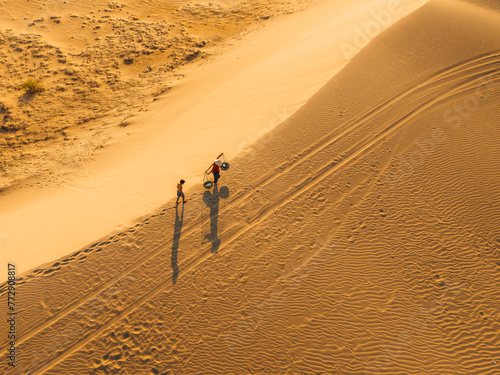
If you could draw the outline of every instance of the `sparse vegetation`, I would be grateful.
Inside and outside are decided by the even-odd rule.
[[[123,129],[131,127],[129,116],[139,110],[147,110],[150,103],[164,95],[174,82],[183,78],[182,66],[215,53],[218,44],[244,30],[246,26],[259,21],[257,16],[263,12],[274,15],[278,9],[293,9],[280,0],[271,0],[264,5],[260,0],[252,0],[240,5],[224,7],[214,3],[158,8],[155,2],[146,2],[145,13],[158,14],[151,18],[137,16],[120,0],[107,0],[108,6],[100,10],[106,14],[99,17],[94,8],[78,7],[78,14],[57,15],[48,13],[25,22],[25,26],[37,28],[57,27],[70,20],[72,33],[66,36],[85,40],[85,43],[53,43],[42,35],[5,29],[0,30],[0,76],[11,77],[0,81],[0,147],[2,158],[9,166],[6,171],[9,183],[26,180],[34,173],[50,170],[55,158],[65,152],[58,146],[59,142],[77,147],[83,136],[100,129],[112,131],[111,125]],[[60,129],[75,125],[75,134],[69,137],[62,134]],[[17,154],[20,149],[23,153],[22,164]],[[23,9],[19,9],[18,18],[24,17]],[[3,109],[4,102],[12,105]],[[69,159],[80,157],[70,154]],[[314,0],[300,0],[306,3]],[[207,31],[208,24],[213,31]]]
[[[29,78],[23,83],[21,88],[26,91],[30,93],[36,93],[44,91],[44,88],[42,84],[39,80],[33,78]]]

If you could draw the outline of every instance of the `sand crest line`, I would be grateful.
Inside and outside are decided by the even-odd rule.
[[[290,198],[269,206],[262,210],[250,220],[252,227],[261,222],[277,209],[290,201],[299,194],[308,188],[325,178],[343,165],[356,160],[356,157],[369,149],[383,137],[391,133],[397,128],[411,119],[419,113],[433,106],[434,104],[439,103],[454,96],[476,87],[474,82],[467,81],[467,82],[455,86],[451,92],[448,90],[443,94],[426,102],[423,106],[417,108],[409,113],[402,115],[396,122],[382,130],[379,134],[368,139],[364,139],[349,150],[352,153],[342,160],[331,169],[327,165],[316,177],[316,178],[308,183],[308,179],[302,182]],[[55,364],[80,347],[87,342],[104,329],[132,311],[139,304],[157,294],[157,292],[163,289],[160,283],[129,306],[109,321],[92,335],[87,336],[83,341],[54,359],[50,363]],[[194,266],[202,262],[212,254],[209,253],[189,261],[184,268],[188,270]],[[235,233],[225,242],[224,247],[232,241],[248,230],[248,227],[244,230],[240,230]],[[44,371],[49,368],[49,363],[40,370]],[[492,73],[491,76],[495,78],[498,74]],[[475,80],[478,80],[485,75],[483,75]]]
[[[337,163],[334,161],[322,168],[316,175],[313,180],[309,177],[298,184],[294,185],[297,189],[289,194],[282,194],[292,197],[284,201],[276,201],[276,203],[263,208],[250,220],[250,225],[245,226],[245,228],[238,231],[227,239],[225,243],[221,248],[226,246],[238,237],[265,219],[270,215],[278,208],[292,200],[297,196],[303,193],[317,183],[330,175],[343,165],[356,160],[355,158],[369,149],[373,146],[385,136],[389,134],[424,110],[429,108],[437,103],[474,88],[482,86],[475,86],[468,83],[455,88],[453,95],[443,95],[426,103],[423,107],[416,109],[408,114],[402,116],[400,119],[366,142],[360,141],[349,150],[353,152],[341,160]],[[492,75],[500,77],[500,72]],[[466,87],[464,91],[458,89]],[[358,144],[361,148],[358,149]]]
[[[151,259],[164,249],[163,247],[159,247],[152,252],[143,262],[137,266],[133,266],[126,269],[118,274],[113,278],[83,297],[77,300],[66,308],[61,310],[39,326],[25,335],[20,337],[18,342],[21,343],[38,333],[75,309],[108,287],[113,285],[124,276],[129,274]],[[384,136],[388,132],[395,126],[399,126],[407,120],[436,103],[452,96],[446,95],[433,100],[427,103],[425,107],[411,113],[411,117],[405,116],[396,123],[390,127],[385,129],[384,133],[377,135],[377,137],[371,141],[356,144],[347,152],[354,152],[346,158],[339,161],[337,165],[336,161],[324,167],[318,174],[315,180],[320,176],[319,181],[327,176],[329,171],[332,173],[336,171],[339,167],[351,160],[377,142],[379,138]],[[279,207],[287,203],[275,204],[265,208],[255,215],[250,221],[252,223],[251,227],[259,223],[266,218]],[[323,139],[313,148],[306,154],[308,158],[300,158],[291,166],[285,170],[290,170],[293,166],[301,163],[316,153],[311,151],[325,147],[321,143],[326,139]],[[188,261],[185,268],[188,270],[206,259],[206,258],[212,254],[207,254]],[[311,183],[307,184],[307,179],[298,185],[302,185],[287,202],[292,199],[312,185]],[[222,248],[228,244],[246,231],[247,230],[240,230],[229,237],[229,242],[226,242]],[[192,221],[195,223],[186,229],[185,236],[191,235],[196,228],[197,219]],[[386,108],[395,101],[408,94],[404,93],[396,97],[379,109],[380,111]],[[351,128],[358,124],[368,120],[364,115],[361,121],[357,121],[351,125]],[[268,186],[276,177],[267,180],[267,183],[260,187]],[[472,61],[480,61],[488,57],[473,58]],[[364,148],[355,152],[353,151],[359,146]],[[416,90],[415,87],[407,92],[410,93]],[[465,65],[470,64],[470,60],[463,64]],[[489,56],[490,57],[499,55],[496,53]],[[370,111],[369,114],[374,115],[374,111]],[[247,194],[245,194],[235,198],[238,199]],[[257,182],[262,183],[264,178]],[[433,82],[431,78],[426,81]],[[341,136],[345,135],[347,131],[340,135]],[[458,94],[463,91],[459,91],[454,94]],[[330,170],[330,165],[334,168]],[[457,91],[460,87],[453,90]],[[442,73],[446,75],[447,71]],[[115,238],[114,236],[109,239]]]
[[[279,166],[281,172],[286,172],[300,164],[304,160],[303,157],[313,155],[327,146],[332,142],[331,134],[338,133],[334,140],[349,134],[360,125],[366,122],[399,100],[411,94],[415,91],[423,88],[435,82],[457,73],[466,71],[468,65],[480,62],[481,60],[493,58],[493,63],[473,65],[473,68],[481,67],[490,64],[495,64],[500,62],[500,51],[495,51],[457,64],[452,65],[450,69],[445,69],[432,75],[421,83],[397,95],[381,104],[375,108],[356,118],[347,123],[342,128],[333,130],[324,136],[316,143],[307,149],[305,153],[299,154],[295,160],[283,165]],[[255,182],[260,186],[264,186],[267,184],[261,185],[264,180],[270,183],[278,177],[277,174],[273,174],[271,179],[263,177]],[[234,197],[232,202],[235,202],[247,194],[243,193]]]

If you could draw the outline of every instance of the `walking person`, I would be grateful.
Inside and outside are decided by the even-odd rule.
[[[179,198],[182,197],[183,201],[182,203],[184,204],[187,200],[186,201],[185,196],[183,192],[183,185],[185,182],[185,181],[181,179],[179,183],[177,185],[177,194],[176,207],[179,203]]]
[[[220,166],[222,165],[222,161],[218,159],[224,154],[222,152],[214,161],[212,168],[208,173],[208,174],[213,173],[214,177],[214,185],[216,184],[220,177]]]

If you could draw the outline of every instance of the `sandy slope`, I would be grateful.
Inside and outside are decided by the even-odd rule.
[[[4,251],[0,256],[0,261],[16,261],[21,273],[48,261],[52,261],[112,232],[134,224],[142,216],[157,208],[170,198],[179,179],[184,177],[190,186],[199,181],[208,164],[221,150],[232,157],[260,136],[280,123],[302,105],[349,60],[376,33],[425,2],[419,0],[389,6],[383,1],[358,0],[347,5],[331,1],[323,1],[302,12],[275,18],[263,28],[234,41],[235,46],[229,51],[212,57],[210,63],[192,69],[184,68],[185,78],[172,86],[165,98],[156,102],[151,111],[130,117],[125,131],[131,134],[128,138],[108,147],[93,159],[82,159],[83,168],[78,175],[66,176],[59,181],[59,187],[40,191],[35,189],[22,189],[1,198],[0,217],[0,231],[4,236],[2,244]],[[129,112],[116,109],[119,114],[127,116]],[[125,91],[123,95],[135,95]],[[91,137],[92,142],[100,137]]]
[[[349,374],[495,374],[500,371],[499,326],[500,257],[498,124],[500,93],[500,14],[450,0],[433,0],[374,40],[287,121],[264,136],[249,152],[232,161],[231,170],[224,175],[220,189],[202,194],[198,186],[189,205],[177,211],[168,205],[132,228],[27,275],[18,289],[23,298],[21,307],[38,313],[20,315],[19,373],[215,374],[322,373]]]
[[[11,191],[24,182],[37,188],[60,182],[61,178],[81,163],[78,156],[87,158],[113,138],[126,135],[127,119],[138,111],[144,110],[153,98],[166,91],[179,74],[178,68],[209,56],[220,42],[251,24],[262,22],[262,17],[273,17],[281,11],[291,11],[296,3],[285,6],[277,1],[265,3],[255,0],[244,3],[233,1],[230,5],[214,3],[195,5],[188,1],[166,2],[153,1],[140,5],[136,2],[84,1],[70,4],[57,0],[27,2],[16,0],[2,3],[0,15],[0,70],[2,98],[0,111],[2,156],[0,188],[2,192]],[[30,76],[41,79],[47,91],[36,95],[24,95],[19,86]]]

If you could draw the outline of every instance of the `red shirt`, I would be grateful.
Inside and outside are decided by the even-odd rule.
[[[219,172],[220,170],[219,166],[218,165],[214,163],[211,171],[209,172],[212,173]]]

